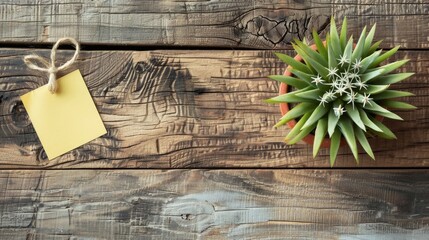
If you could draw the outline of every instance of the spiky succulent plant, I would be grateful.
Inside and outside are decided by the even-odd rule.
[[[395,98],[414,95],[408,92],[389,89],[390,85],[410,77],[414,73],[391,73],[409,60],[402,60],[383,65],[382,63],[398,51],[399,46],[383,53],[378,48],[381,41],[372,43],[376,28],[375,24],[367,34],[365,26],[356,44],[351,36],[347,41],[347,22],[345,18],[339,35],[337,31],[335,21],[331,19],[330,31],[323,42],[317,33],[313,30],[313,39],[317,50],[313,50],[305,41],[296,40],[292,45],[295,50],[301,57],[301,62],[287,55],[279,53],[275,54],[288,65],[288,71],[292,73],[291,76],[279,75],[270,76],[270,78],[294,87],[294,91],[265,100],[270,103],[292,103],[296,105],[282,117],[275,127],[283,125],[296,118],[297,123],[286,137],[286,143],[295,144],[309,134],[314,133],[313,158],[317,155],[323,140],[327,134],[331,140],[330,149],[330,159],[331,167],[334,163],[343,137],[346,141],[358,163],[358,142],[371,158],[375,158],[367,137],[376,135],[388,139],[396,139],[395,135],[380,121],[380,117],[403,120],[390,109],[415,109],[413,105],[395,100]]]

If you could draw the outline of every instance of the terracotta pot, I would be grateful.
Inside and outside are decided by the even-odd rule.
[[[282,116],[286,114],[289,110],[289,104],[287,103],[281,103],[280,105],[280,109]],[[279,89],[279,95],[286,94],[288,91],[288,85],[284,83],[281,83]],[[310,134],[303,138],[304,143],[305,142],[311,145],[314,143],[314,138],[316,137],[312,134]],[[322,142],[321,147],[327,148],[330,146],[330,142],[331,142],[329,138],[325,138]],[[292,129],[296,124],[296,120],[292,120],[287,123],[290,128]],[[290,76],[294,75],[289,71],[289,65],[284,74],[286,76]],[[302,57],[299,55],[297,55],[293,58],[298,61],[303,61]],[[315,45],[310,46],[313,50],[317,50],[317,46]]]

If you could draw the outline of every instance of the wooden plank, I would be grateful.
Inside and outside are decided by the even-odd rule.
[[[0,236],[4,239],[133,239],[143,236],[147,239],[372,239],[427,239],[429,232],[429,170],[375,170],[370,172],[362,170],[204,170],[125,170],[107,171],[87,170],[81,171],[61,170],[33,171],[0,171]]]
[[[340,1],[296,1],[292,0],[280,1],[267,0],[253,1],[244,0],[234,1],[151,1],[145,4],[135,0],[95,1],[76,0],[71,2],[66,0],[53,1],[49,0],[32,1],[24,0],[4,0],[0,5],[0,41],[30,43],[55,42],[58,38],[66,36],[74,37],[84,43],[97,44],[134,44],[148,46],[161,46],[236,47],[266,49],[279,48],[286,48],[293,38],[310,37],[312,28],[322,32],[326,32],[330,16],[334,15],[339,24],[344,16],[348,16],[351,33],[355,36],[366,25],[378,24],[379,30],[376,35],[376,39],[384,39],[383,48],[401,45],[406,48],[429,48],[429,43],[426,34],[429,30],[429,20],[427,16],[429,5],[426,1],[399,0],[395,1],[344,0]]]
[[[124,52],[117,51],[83,52],[75,66],[82,72],[108,130],[108,134],[52,161],[48,161],[20,100],[19,96],[46,83],[48,79],[44,74],[30,70],[23,64],[22,57],[30,51],[19,49],[1,49],[0,54],[0,167],[5,168],[194,168],[267,167],[329,167],[328,151],[322,150],[320,156],[314,160],[311,155],[311,146],[302,144],[289,146],[281,142],[289,129],[285,127],[275,130],[271,128],[281,117],[277,106],[264,103],[263,99],[276,95],[278,84],[265,77],[271,74],[281,74],[285,67],[270,51],[158,51]],[[372,161],[362,153],[360,167],[429,167],[428,159],[429,113],[428,109],[429,95],[429,84],[427,78],[429,71],[429,51],[402,51],[396,58],[411,58],[410,62],[399,70],[418,72],[410,79],[395,88],[413,92],[418,95],[407,100],[420,108],[416,111],[400,113],[405,122],[385,121],[397,134],[398,141],[371,140],[378,161]],[[340,151],[336,167],[356,167],[355,161],[348,150]],[[65,59],[70,56],[71,51],[61,51],[58,57]],[[50,51],[38,49],[35,53],[47,56]]]

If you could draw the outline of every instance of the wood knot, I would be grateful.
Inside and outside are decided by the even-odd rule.
[[[138,62],[135,66],[135,70],[137,73],[141,73],[145,72],[153,70],[151,69],[153,68],[160,67],[164,67],[168,61],[162,56],[155,55],[157,56],[152,56],[146,61],[142,61]]]
[[[4,127],[1,128],[2,133],[6,136],[15,136],[16,134],[23,133],[28,126],[31,126],[31,123],[24,107],[22,101],[21,101],[15,97],[10,97],[2,96],[1,100],[2,102],[0,105],[0,116],[4,119],[0,119]]]
[[[182,214],[181,217],[182,219],[187,220],[192,220],[196,217],[194,215],[190,214]]]
[[[213,206],[210,202],[202,200],[193,199],[189,199],[185,198],[178,198],[167,204],[163,208],[162,214],[169,217],[172,225],[174,225],[176,228],[192,232],[201,233],[215,222],[215,211]]]
[[[37,161],[40,162],[47,162],[48,160],[47,154],[46,153],[43,147],[40,147],[37,153]]]
[[[135,67],[135,71],[138,73],[142,73],[146,71],[148,68],[148,64],[146,62],[140,61],[142,62],[138,62]]]
[[[23,105],[22,101],[16,101],[12,103],[10,108],[11,118],[14,125],[19,128],[24,128],[31,124],[30,123],[27,112],[26,111]]]

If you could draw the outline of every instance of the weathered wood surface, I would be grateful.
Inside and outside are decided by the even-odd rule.
[[[356,0],[331,1],[264,0],[252,1],[246,0],[214,1],[152,1],[118,0],[112,1],[96,0],[92,1],[80,0],[71,1],[63,0],[52,1],[48,0],[33,1],[29,0],[3,0],[0,4],[0,42],[22,42],[29,43],[54,42],[60,37],[69,36],[77,38],[80,42],[99,44],[133,44],[149,46],[156,46],[237,47],[262,49],[285,48],[293,38],[309,36],[312,29],[322,32],[326,31],[330,16],[334,14],[338,24],[345,15],[349,18],[350,32],[356,36],[365,25],[378,24],[377,38],[384,39],[383,47],[391,47],[395,45],[401,45],[406,48],[429,48],[427,33],[429,29],[429,3],[424,0],[417,1],[409,0],[385,1]]]
[[[364,239],[403,239],[426,240],[429,233],[429,170],[372,170],[214,170],[125,170],[107,171],[87,170],[81,171],[54,170],[34,171],[0,171],[0,234],[3,239],[155,239]]]
[[[23,55],[28,54],[29,50],[1,49],[0,57],[0,167],[5,168],[201,168],[269,167],[329,167],[328,151],[322,150],[320,156],[314,160],[311,156],[311,146],[302,144],[290,146],[283,143],[283,137],[288,131],[286,127],[275,130],[271,128],[281,116],[277,106],[267,104],[261,101],[275,95],[278,90],[278,84],[264,77],[271,74],[281,74],[285,67],[270,51],[158,51],[124,52],[115,51],[83,52],[75,67],[81,70],[109,133],[52,161],[48,161],[20,100],[19,96],[46,83],[46,75],[28,69],[22,62]],[[372,161],[362,153],[361,167],[428,167],[429,107],[429,83],[427,77],[429,73],[429,51],[401,51],[396,58],[411,58],[411,61],[399,71],[412,71],[418,73],[411,78],[395,87],[418,95],[408,99],[418,110],[400,113],[405,122],[385,121],[398,134],[398,141],[372,140],[377,161]],[[336,166],[356,167],[353,156],[345,149],[339,155]],[[63,51],[59,54],[64,60],[72,53]],[[39,54],[47,56],[50,52],[46,50],[34,50]]]

